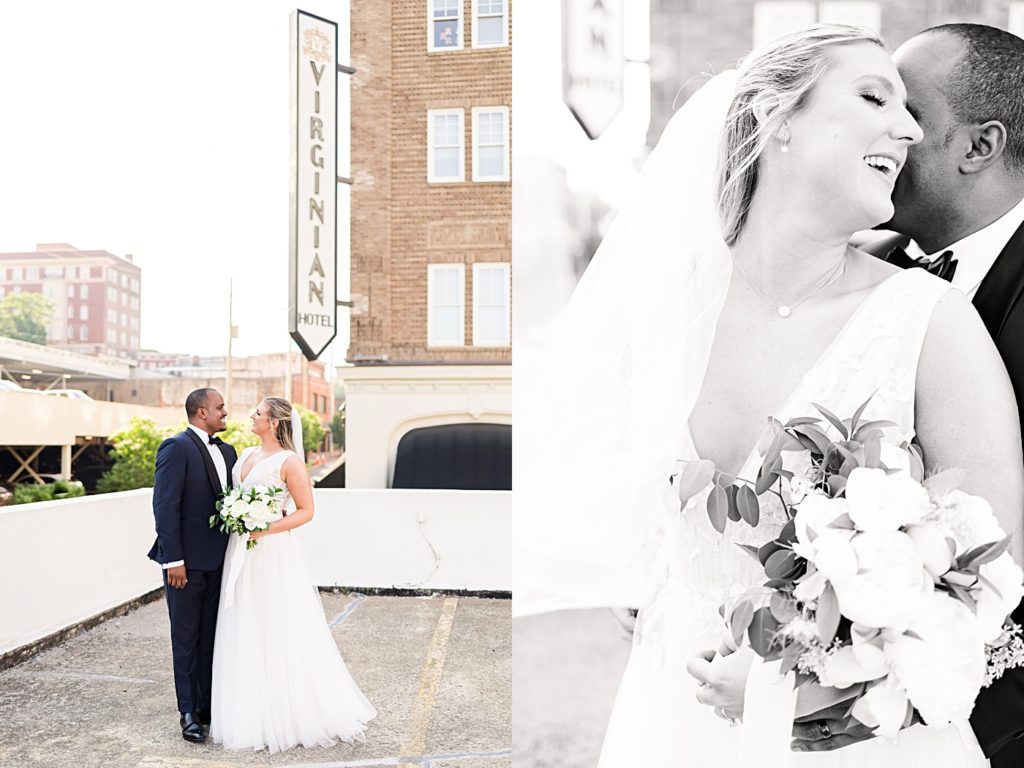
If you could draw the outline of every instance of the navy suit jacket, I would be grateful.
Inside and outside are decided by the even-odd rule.
[[[222,490],[213,461],[201,439],[190,428],[161,442],[156,455],[153,500],[153,507],[157,537],[148,556],[160,564],[184,560],[187,569],[212,571],[222,567],[228,535],[210,527],[209,519],[215,512],[215,503]],[[219,448],[225,460],[229,488],[236,454],[232,446],[222,443]]]
[[[977,290],[973,303],[995,343],[1007,368],[1017,401],[1022,429],[1024,433],[1024,224],[1014,234],[999,255]],[[990,687],[982,689],[971,717],[971,724],[986,756],[993,757],[993,767],[1024,765],[1024,760],[1010,752],[1023,752],[1024,740],[1010,743],[1024,736],[1024,667],[1010,670]],[[905,245],[909,240],[904,237],[887,238],[865,246],[863,250],[885,259],[892,247]],[[1024,603],[1012,614],[1015,621],[1024,626]],[[995,754],[1006,747],[1004,754]]]

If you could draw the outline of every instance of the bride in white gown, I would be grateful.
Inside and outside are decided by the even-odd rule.
[[[901,271],[847,246],[853,233],[890,220],[892,186],[910,148],[923,134],[906,108],[904,87],[881,42],[865,29],[825,24],[793,33],[748,56],[737,72],[714,77],[674,118],[648,162],[635,201],[617,218],[554,335],[548,354],[517,369],[517,442],[518,614],[563,608],[599,606],[640,607],[633,648],[605,737],[601,768],[644,766],[913,766],[941,768],[988,765],[967,722],[939,729],[915,724],[893,742],[874,738],[833,752],[793,753],[790,744],[795,702],[778,692],[777,677],[747,649],[706,663],[702,654],[721,646],[720,604],[765,579],[737,543],[762,543],[776,536],[783,522],[777,510],[764,509],[757,529],[732,524],[722,536],[709,524],[702,492],[681,510],[668,480],[682,459],[707,458],[723,471],[751,479],[756,472],[756,444],[768,417],[815,416],[814,402],[846,417],[874,393],[866,418],[894,421],[886,440],[896,443],[917,436],[929,468],[959,466],[968,471],[963,490],[988,498],[1006,530],[1015,533],[1014,553],[1019,563],[1024,479],[1014,397],[996,349],[966,297],[922,270]],[[734,729],[722,712],[742,718]],[[701,689],[691,672],[712,683]]]
[[[226,554],[214,649],[210,736],[229,749],[268,749],[272,753],[296,746],[329,746],[337,740],[363,740],[366,725],[377,713],[351,677],[339,653],[325,619],[319,594],[311,579],[301,548],[290,531],[313,518],[312,486],[304,463],[294,451],[292,405],[282,398],[269,397],[260,402],[252,415],[253,432],[262,438],[262,446],[245,448],[234,467],[234,487],[275,486],[282,489],[281,504],[284,513],[266,530],[243,536],[232,533]],[[253,549],[245,548],[248,537],[259,541]]]

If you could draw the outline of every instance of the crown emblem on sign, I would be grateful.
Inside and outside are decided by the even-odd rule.
[[[304,32],[305,40],[305,45],[303,49],[303,53],[312,58],[319,61],[328,61],[331,59],[330,42],[330,38],[319,30],[311,29]]]

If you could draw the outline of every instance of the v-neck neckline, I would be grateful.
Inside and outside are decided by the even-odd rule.
[[[243,478],[242,473],[249,458],[248,456],[241,464],[239,472],[239,481],[242,485],[250,477],[252,472],[260,465],[271,458],[281,453],[286,453],[288,449],[282,449],[282,450],[272,453],[263,457],[249,468],[249,471]]]
[[[886,278],[872,288],[847,319],[838,332],[801,376],[796,385],[782,403],[771,415],[778,420],[792,407],[797,396],[802,390],[808,377],[834,355],[835,351],[863,315],[866,308],[876,300],[883,288],[901,276],[908,274],[911,270],[901,270]],[[744,477],[757,453],[757,441],[755,443],[734,475],[738,477]],[[695,444],[688,418],[684,430],[691,456],[695,459],[701,458]]]

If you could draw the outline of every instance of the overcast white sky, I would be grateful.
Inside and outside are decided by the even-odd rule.
[[[182,0],[174,3],[115,0],[34,0],[1,5],[0,15],[0,252],[33,250],[39,242],[67,242],[83,249],[104,249],[119,255],[131,253],[143,272],[141,345],[171,352],[222,354],[226,351],[228,278],[235,277],[236,354],[282,351],[287,347],[287,303],[289,131],[288,32],[294,1]],[[345,64],[347,0],[303,0],[302,9],[338,22]],[[339,311],[339,337],[332,345],[336,362],[342,362],[348,335],[347,313]]]

